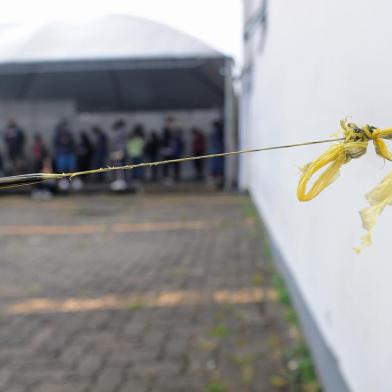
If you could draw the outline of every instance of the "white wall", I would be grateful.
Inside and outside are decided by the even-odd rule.
[[[353,391],[392,391],[392,257],[390,245],[392,228],[392,208],[386,209],[374,234],[374,245],[358,256],[351,249],[359,243],[362,232],[357,211],[365,206],[364,194],[377,184],[392,167],[389,161],[385,163],[375,155],[371,147],[367,156],[351,162],[343,168],[341,177],[318,197],[311,202],[301,203],[296,200],[296,189],[299,176],[298,167],[318,156],[328,146],[323,145],[282,151],[259,153],[244,158],[247,171],[244,183],[248,183],[255,202],[266,220],[268,227],[279,246],[325,339],[337,358],[344,376]],[[254,41],[260,40],[259,31],[247,45],[247,67],[253,60],[252,87],[244,91],[249,102],[246,129],[242,130],[247,147],[257,147],[325,138],[338,129],[338,121],[348,115],[360,124],[367,123],[382,127],[392,127],[392,2],[385,0],[270,0],[269,5],[269,26],[264,50],[260,52]],[[260,1],[244,1],[247,7]]]

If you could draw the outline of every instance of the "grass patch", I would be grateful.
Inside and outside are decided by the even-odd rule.
[[[221,323],[220,323],[218,324],[217,324],[211,329],[209,334],[210,336],[218,339],[222,339],[228,337],[229,335],[230,334],[228,329],[225,324]]]
[[[276,272],[274,277],[273,275],[273,281],[274,287],[277,293],[278,299],[282,304],[288,307],[293,311],[295,311],[291,307],[291,301],[290,297],[283,280]]]
[[[139,309],[143,308],[144,304],[144,302],[140,300],[141,301],[135,301],[128,303],[128,309],[132,310],[133,311],[139,310]]]
[[[282,389],[286,387],[287,383],[287,382],[284,376],[278,375],[272,375],[270,379],[270,382],[274,389]]]
[[[253,355],[247,354],[249,355],[234,355],[232,359],[232,360],[235,364],[239,366],[241,375],[241,381],[244,386],[249,386],[252,382],[254,378],[254,372],[255,374],[254,365],[255,359]]]
[[[312,361],[310,353],[308,349],[303,341],[299,341],[295,346],[288,350],[286,354],[289,372],[288,382],[290,386],[292,386],[293,390],[299,390],[309,392],[319,392],[322,390],[320,385],[318,382],[316,373]],[[300,384],[301,389],[296,389],[294,388]]]
[[[292,345],[286,351],[283,358],[287,364],[285,374],[273,375],[270,381],[273,387],[279,389],[287,389],[294,392],[320,392],[322,389],[319,383],[310,353],[302,336],[299,332],[295,337],[292,337]],[[278,299],[283,307],[285,320],[291,328],[300,331],[299,321],[295,310],[292,305],[289,293],[287,289],[284,281],[277,271],[273,262],[273,255],[266,229],[260,219],[257,210],[249,198],[244,207],[244,214],[246,218],[255,220],[258,231],[258,234],[261,238],[263,253],[264,258],[268,266],[268,271],[272,277],[272,283],[277,293]]]
[[[256,209],[253,203],[252,203],[249,198],[248,200],[244,207],[244,214],[246,218],[257,219],[258,219],[258,214]]]
[[[211,380],[207,386],[206,391],[207,392],[226,392],[228,391],[228,387],[222,381],[218,379],[213,379],[215,380]]]

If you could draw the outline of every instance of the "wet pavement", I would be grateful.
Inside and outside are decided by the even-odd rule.
[[[285,390],[284,384],[277,382],[285,367],[282,351],[290,332],[283,319],[281,307],[277,301],[267,263],[263,260],[260,235],[255,220],[245,213],[245,205],[250,202],[244,196],[220,193],[167,194],[112,196],[108,195],[59,197],[46,202],[37,202],[23,196],[7,196],[0,199],[0,392],[81,391],[101,392],[188,391],[224,392]]]

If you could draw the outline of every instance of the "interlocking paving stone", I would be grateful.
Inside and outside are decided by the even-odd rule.
[[[288,333],[278,303],[268,296],[260,300],[250,299],[243,290],[253,290],[255,275],[264,277],[258,286],[266,292],[271,288],[268,269],[262,257],[260,238],[255,232],[254,224],[244,213],[245,197],[237,195],[208,193],[188,195],[102,196],[56,198],[46,203],[38,203],[22,197],[1,197],[0,202],[0,244],[2,251],[0,262],[0,392],[95,392],[212,391],[214,383],[228,391],[273,391],[270,376],[279,373],[283,367],[282,349]],[[51,304],[51,310],[38,312],[30,306],[37,298]],[[7,311],[17,304],[31,304],[17,314]],[[148,303],[150,293],[166,293]],[[57,305],[73,299],[72,309]],[[113,306],[113,299],[122,301],[120,306]],[[212,301],[214,293],[222,300]]]

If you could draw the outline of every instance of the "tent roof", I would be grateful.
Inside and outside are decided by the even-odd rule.
[[[165,25],[148,20],[126,15],[112,15],[84,21],[61,21],[42,25],[10,24],[0,25],[0,65],[6,63],[60,61],[111,59],[119,59],[205,57],[222,57],[223,55],[199,40],[184,33]]]
[[[0,100],[74,100],[81,111],[126,110],[162,110],[222,107],[224,99],[224,69],[227,58],[197,39],[164,25],[135,17],[115,15],[82,22],[57,22],[40,26],[12,24],[0,25]]]

